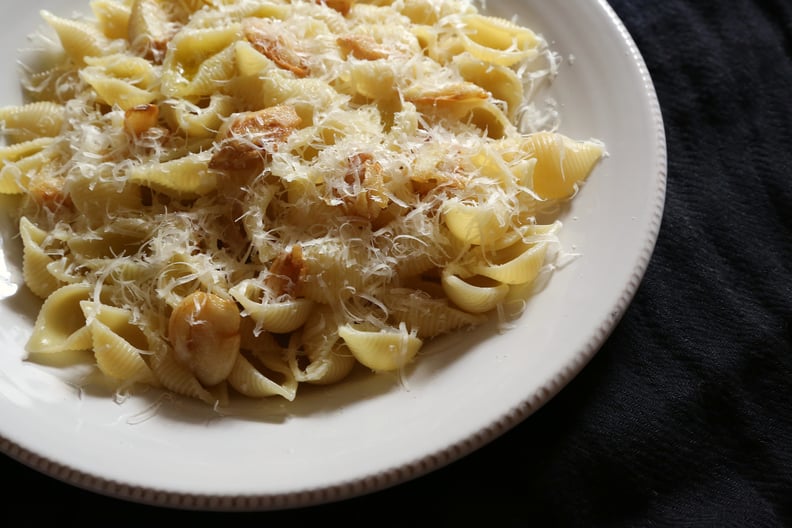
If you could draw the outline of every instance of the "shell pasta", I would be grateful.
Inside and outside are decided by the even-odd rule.
[[[562,225],[556,212],[577,193],[606,153],[601,141],[573,139],[554,130],[536,130],[528,116],[535,115],[534,84],[554,77],[558,60],[541,35],[524,26],[485,14],[470,0],[93,0],[93,16],[71,19],[42,11],[59,59],[24,72],[25,102],[0,108],[4,145],[0,147],[0,193],[16,199],[25,283],[43,303],[26,349],[32,356],[91,350],[97,368],[123,391],[145,386],[158,387],[217,406],[236,398],[295,398],[301,385],[340,383],[356,369],[396,373],[421,358],[421,350],[432,338],[478,326],[490,319],[519,316],[527,296],[553,271]]]

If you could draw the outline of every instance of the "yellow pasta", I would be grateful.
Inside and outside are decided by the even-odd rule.
[[[302,383],[321,386],[342,383],[355,371],[404,373],[432,340],[499,318],[519,316],[527,299],[553,273],[561,246],[559,210],[579,192],[606,152],[601,142],[568,137],[555,125],[537,132],[546,121],[526,122],[538,112],[530,86],[555,74],[556,56],[541,35],[511,21],[489,16],[469,0],[335,1],[244,0],[90,0],[91,17],[65,18],[46,11],[41,14],[61,44],[60,62],[27,69],[22,83],[37,98],[0,108],[0,194],[14,195],[25,284],[43,302],[26,349],[34,355],[90,350],[95,368],[124,391],[145,384],[218,407],[240,399],[277,398],[294,401]]]
[[[90,4],[91,10],[96,18],[98,28],[110,39],[116,39],[127,38],[129,34],[130,7],[127,6],[128,2],[121,2],[114,0],[91,0]]]
[[[43,246],[47,238],[47,232],[33,224],[27,217],[21,217],[19,224],[19,229],[23,246],[23,276],[25,282],[33,293],[39,297],[46,299],[62,285],[61,281],[50,271],[50,266],[56,261]]]
[[[27,351],[33,353],[52,353],[82,350],[88,350],[92,348],[92,337],[81,308],[81,303],[89,299],[91,292],[89,285],[84,283],[62,286],[47,297],[40,310],[35,323],[32,334],[26,346]]]
[[[444,205],[444,221],[451,233],[460,240],[466,243],[480,245],[486,241],[501,239],[509,227],[507,215],[511,212],[501,204],[467,204],[458,200],[449,200]]]
[[[101,101],[111,106],[117,106],[124,110],[147,104],[155,100],[159,94],[154,89],[157,82],[156,74],[152,65],[147,61],[141,58],[129,56],[123,53],[100,57],[87,57],[85,60],[87,67],[81,70],[81,76],[95,91]]]
[[[474,57],[468,53],[463,53],[453,58],[453,63],[464,79],[480,86],[490,93],[495,99],[505,102],[507,106],[507,114],[511,119],[523,103],[524,97],[521,78],[513,69],[500,65],[494,65]]]
[[[12,143],[19,143],[57,136],[60,132],[64,122],[65,110],[61,104],[48,101],[41,101],[14,107],[7,107],[0,109],[0,122],[2,122],[6,134]]]
[[[218,401],[209,388],[203,386],[199,380],[185,367],[175,360],[171,351],[166,351],[152,357],[151,364],[152,369],[158,381],[166,388],[175,393],[200,400],[208,404],[213,405]]]
[[[400,328],[379,330],[362,328],[351,325],[345,325],[338,328],[339,335],[357,360],[362,364],[375,371],[393,371],[403,368],[413,360],[422,344],[422,340],[406,330],[404,324]]]
[[[505,284],[521,284],[530,282],[535,278],[544,262],[548,244],[543,242],[532,244],[526,244],[519,242],[513,245],[498,251],[486,258],[480,254],[474,254],[479,260],[468,268],[474,273],[487,277]]]
[[[217,188],[218,182],[218,173],[209,167],[210,158],[209,154],[194,154],[173,160],[161,163],[156,162],[134,167],[129,173],[128,180],[133,183],[148,186],[164,193],[176,196],[187,195],[199,195],[206,194]]]
[[[279,302],[261,297],[261,289],[252,280],[245,280],[230,288],[229,292],[243,308],[243,315],[247,316],[256,321],[259,328],[269,332],[281,334],[293,332],[303,325],[313,310],[313,302],[306,299],[295,299]]]
[[[0,194],[21,194],[29,188],[29,184],[32,174],[43,166],[47,159],[48,155],[44,153],[45,149],[53,143],[55,139],[48,137],[40,137],[0,148]]]
[[[235,110],[234,99],[230,96],[222,94],[212,94],[208,103],[204,108],[185,100],[176,100],[168,101],[163,107],[162,112],[170,128],[192,138],[214,138],[225,119],[229,117]]]
[[[465,49],[474,56],[486,62],[496,65],[511,66],[521,61],[536,56],[540,42],[536,35],[528,28],[519,26],[505,19],[477,14],[466,14],[461,16],[461,32],[463,36]]]
[[[228,377],[228,382],[234,389],[247,396],[257,398],[278,395],[290,401],[295,398],[298,384],[287,364],[267,352],[256,351],[246,355],[239,355]]]
[[[499,139],[507,136],[513,133],[514,126],[500,107],[492,101],[488,101],[483,104],[472,108],[463,118],[479,129],[484,131],[488,137],[495,139]]]
[[[569,198],[575,191],[581,181],[585,179],[602,157],[604,152],[603,146],[599,142],[591,141],[577,141],[558,133],[540,132],[527,138],[525,142],[525,148],[536,157],[537,161],[533,177],[533,188],[540,197],[547,199]]]
[[[65,189],[68,193],[69,199],[75,210],[79,212],[93,225],[103,225],[107,215],[107,211],[134,210],[141,208],[141,186],[131,182],[122,182],[110,180],[98,180],[75,174],[67,178],[64,184]]]
[[[234,56],[235,50],[233,43],[238,40],[241,29],[239,25],[232,25],[228,27],[184,30],[171,40],[164,59],[162,77],[162,93],[168,97],[179,97],[209,95],[215,92],[221,83],[229,80],[235,68]]]
[[[320,306],[315,309],[301,331],[293,334],[286,351],[287,360],[295,379],[299,382],[321,385],[333,384],[341,381],[350,374],[358,363],[355,357],[338,334],[338,325],[332,309],[328,306]]]
[[[127,29],[126,36],[132,48],[142,56],[148,56],[160,58],[164,52],[168,41],[172,36],[172,30],[173,22],[167,11],[165,3],[157,0],[134,0],[127,21]]]
[[[140,383],[157,386],[159,383],[143,357],[150,354],[145,336],[139,328],[131,323],[132,314],[127,310],[108,306],[96,305],[90,301],[81,301],[80,306],[90,329],[92,340],[91,346],[94,352],[98,368],[106,375],[117,380],[133,383]]]
[[[320,353],[313,353],[309,356],[310,362],[301,375],[297,380],[314,385],[329,385],[338,383],[345,379],[353,370],[358,363],[355,356],[351,353],[348,347],[342,342],[337,342],[335,345],[327,349],[322,349]]]
[[[385,297],[393,327],[397,326],[396,321],[403,323],[414,332],[419,339],[428,339],[440,336],[459,329],[473,327],[483,323],[487,319],[484,314],[468,312],[450,305],[447,298],[434,296],[433,292],[443,292],[442,286],[434,287],[422,284],[420,289],[406,288],[391,290]]]
[[[106,37],[97,26],[86,22],[59,17],[46,10],[41,12],[44,19],[56,32],[65,52],[76,63],[82,65],[87,57],[96,57],[109,53],[114,47],[111,40]]]
[[[444,292],[453,303],[464,311],[472,313],[485,313],[494,309],[505,299],[509,292],[509,286],[505,283],[494,281],[488,283],[479,280],[475,277],[464,278],[447,270],[442,274],[442,284]]]

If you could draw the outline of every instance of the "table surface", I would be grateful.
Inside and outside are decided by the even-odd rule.
[[[401,527],[420,519],[432,519],[443,525],[497,524],[511,526],[792,526],[792,96],[792,1],[612,0],[611,4],[639,45],[656,86],[666,126],[669,164],[666,209],[656,249],[644,279],[623,319],[591,363],[556,397],[514,429],[470,455],[432,473],[390,489],[341,502],[293,510],[235,513],[181,511],[126,502],[79,489],[41,474],[5,456],[0,458],[5,515],[18,513],[31,520],[48,514],[88,524],[93,520],[124,524],[173,520],[311,523],[337,519],[346,523]]]

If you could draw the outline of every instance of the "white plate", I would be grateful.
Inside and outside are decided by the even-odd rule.
[[[367,376],[321,391],[302,390],[293,404],[274,399],[221,416],[193,402],[168,398],[155,408],[149,398],[134,398],[116,404],[107,390],[77,388],[85,373],[82,367],[25,363],[23,349],[38,305],[24,287],[0,303],[0,451],[58,479],[111,496],[160,505],[213,509],[279,509],[338,500],[388,487],[446,465],[508,431],[552,397],[591,359],[622,315],[641,280],[655,244],[664,205],[666,157],[663,123],[650,77],[632,39],[606,1],[489,0],[490,12],[508,17],[516,14],[521,22],[544,34],[565,59],[551,92],[560,104],[563,132],[578,138],[597,137],[606,143],[610,157],[599,166],[563,220],[562,242],[583,256],[553,276],[548,287],[532,300],[518,327],[502,334],[487,328],[446,339],[420,359],[401,385],[393,376]],[[88,0],[29,0],[1,5],[0,105],[20,102],[13,51],[24,45],[27,33],[41,25],[38,10],[44,7],[64,17],[87,9]],[[6,270],[0,266],[0,284],[7,290],[20,282],[17,244],[5,229]]]

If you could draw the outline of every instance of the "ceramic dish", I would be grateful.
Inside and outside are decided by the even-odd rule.
[[[664,204],[666,156],[663,123],[650,77],[631,37],[605,1],[489,0],[489,13],[516,18],[543,35],[565,59],[550,92],[560,106],[561,131],[573,137],[603,139],[609,153],[563,218],[562,242],[582,255],[553,276],[547,288],[534,298],[515,327],[502,333],[490,326],[448,337],[430,347],[402,379],[389,375],[364,375],[330,388],[301,391],[293,403],[275,399],[231,408],[220,415],[199,403],[173,397],[113,399],[112,391],[96,384],[84,385],[91,366],[62,364],[44,365],[25,362],[23,349],[39,304],[21,284],[17,243],[9,225],[4,225],[4,259],[0,260],[0,351],[0,451],[52,477],[103,494],[144,503],[187,508],[239,510],[292,508],[339,500],[393,486],[446,465],[502,435],[550,399],[586,365],[620,319],[641,280],[656,242]],[[31,0],[1,5],[0,103],[19,103],[15,50],[25,45],[26,35],[41,25],[39,10],[45,8],[63,16],[89,9],[87,0]]]

